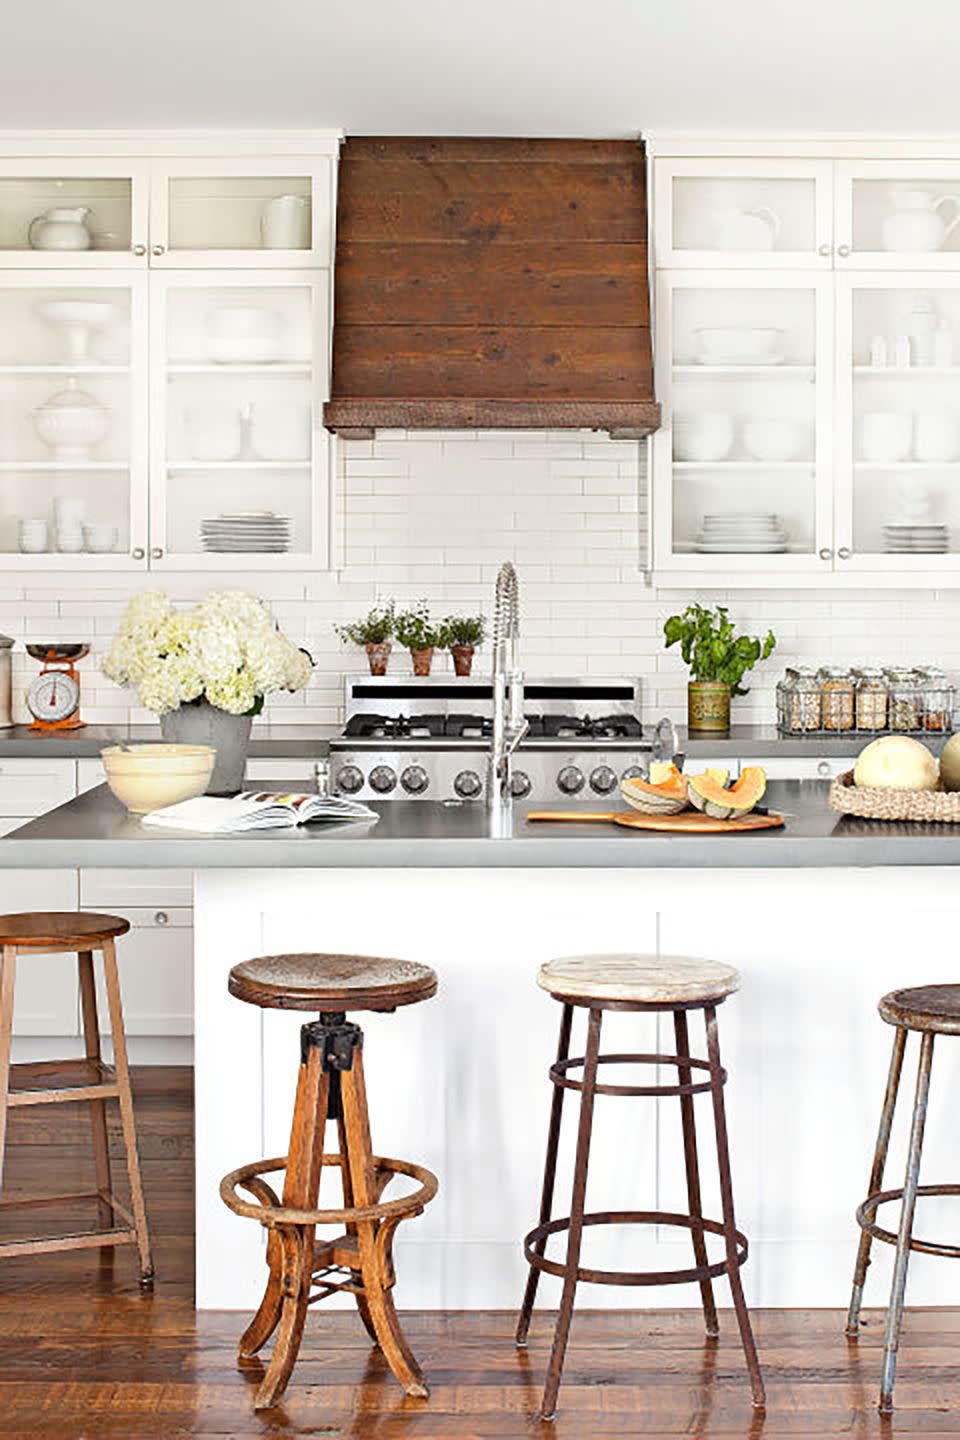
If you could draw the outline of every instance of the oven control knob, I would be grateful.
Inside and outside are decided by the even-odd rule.
[[[337,789],[347,794],[355,794],[362,788],[364,781],[364,775],[356,765],[345,765],[339,771],[336,778]]]
[[[482,785],[479,775],[475,772],[470,770],[464,770],[457,774],[454,781],[454,790],[457,796],[463,799],[474,799],[481,793]]]
[[[413,765],[405,768],[401,775],[401,785],[406,792],[415,795],[425,792],[429,784],[429,777],[424,768],[418,765]]]
[[[511,793],[513,798],[523,798],[530,794],[532,783],[528,774],[520,769],[512,773],[511,780]]]
[[[370,786],[379,794],[387,794],[393,791],[396,786],[397,778],[394,770],[386,765],[378,765],[371,772],[369,778]]]
[[[590,776],[590,785],[592,790],[599,794],[608,794],[617,786],[617,777],[614,771],[607,765],[601,765],[594,769]]]
[[[574,795],[581,791],[585,783],[583,774],[578,767],[570,765],[561,769],[557,777],[557,785],[561,792],[567,795]]]
[[[637,764],[633,764],[624,769],[621,776],[622,781],[633,779],[645,779],[646,775],[643,767]]]

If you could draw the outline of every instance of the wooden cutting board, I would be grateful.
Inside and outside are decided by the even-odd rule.
[[[601,812],[584,812],[540,811],[528,812],[526,819],[531,822],[556,821],[579,823],[606,822],[633,829],[684,833],[717,834],[777,828],[784,826],[784,817],[778,813],[750,814],[736,819],[724,820],[714,818],[697,811],[691,810],[672,815],[650,815],[635,811]]]

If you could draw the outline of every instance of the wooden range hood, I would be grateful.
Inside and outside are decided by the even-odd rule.
[[[324,424],[345,437],[370,437],[376,429],[592,428],[620,436],[644,436],[660,424],[652,377],[644,150],[636,141],[588,140],[351,138],[341,148],[338,197],[332,397],[324,408]]]

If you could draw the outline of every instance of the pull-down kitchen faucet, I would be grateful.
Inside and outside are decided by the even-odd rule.
[[[487,786],[488,804],[492,814],[509,818],[512,804],[511,761],[513,753],[527,731],[528,725],[523,713],[523,678],[519,663],[519,588],[516,572],[511,562],[504,562],[498,574],[495,590],[492,669],[493,685],[493,715]]]

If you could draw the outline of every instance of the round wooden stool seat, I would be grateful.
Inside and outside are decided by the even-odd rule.
[[[131,924],[124,918],[105,914],[84,912],[26,912],[0,915],[0,944],[28,948],[32,947],[41,949],[54,946],[80,950],[109,938],[115,938],[128,932]]]
[[[554,959],[540,966],[537,983],[552,995],[576,1002],[604,1001],[643,1005],[664,1006],[720,1000],[740,988],[740,975],[734,968],[715,961],[668,956],[658,957],[641,954],[597,954]]]
[[[889,993],[880,1000],[878,1007],[881,1017],[889,1024],[910,1030],[960,1036],[960,984],[939,984],[935,985],[900,989]]]
[[[231,969],[228,984],[229,992],[239,999],[264,1008],[329,1012],[354,1011],[389,1011],[430,998],[437,992],[437,975],[430,967],[406,960],[337,954],[300,953],[259,957],[238,964]]]

